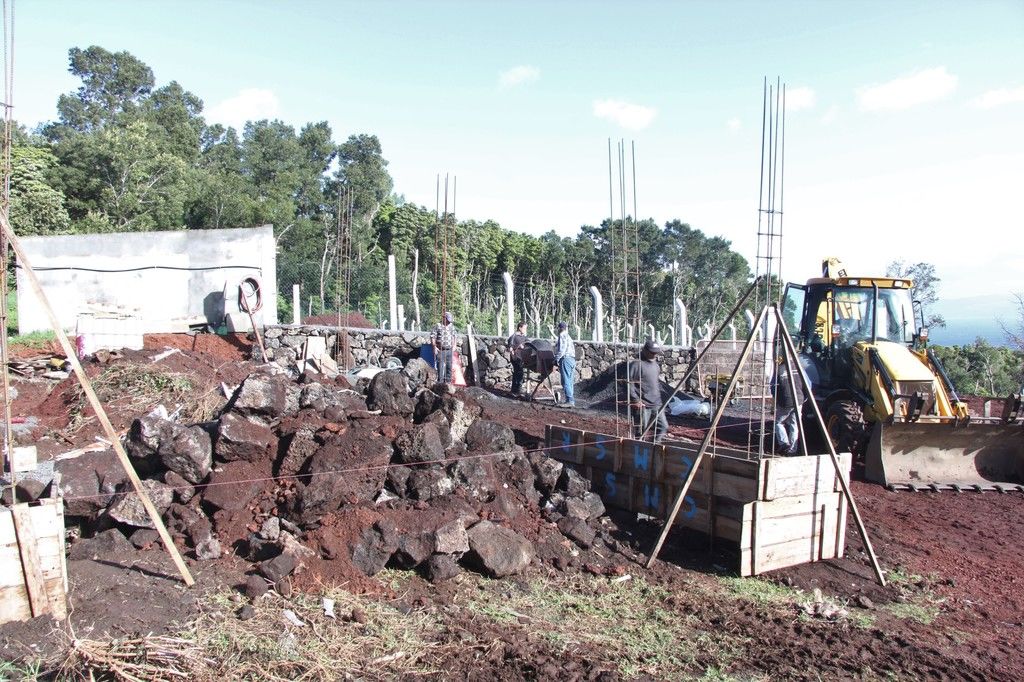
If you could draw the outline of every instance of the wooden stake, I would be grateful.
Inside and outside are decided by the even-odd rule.
[[[0,229],[4,233],[23,268],[30,285],[47,315],[56,336],[81,385],[83,390],[119,460],[161,538],[166,549],[179,571],[185,583],[190,586],[194,585],[194,580],[172,540],[157,510],[148,496],[121,443],[119,438],[81,365],[74,348],[70,342],[45,294],[31,265],[6,217],[0,214]]]

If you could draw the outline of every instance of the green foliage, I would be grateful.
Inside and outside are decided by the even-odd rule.
[[[82,81],[78,90],[59,97],[58,120],[44,127],[40,140],[16,129],[15,175],[12,184],[12,216],[21,234],[39,234],[223,228],[273,224],[277,241],[279,295],[289,303],[293,283],[303,288],[303,313],[323,314],[348,303],[377,323],[387,314],[386,255],[394,254],[398,262],[399,300],[413,321],[418,303],[421,327],[432,325],[444,307],[453,311],[462,330],[470,322],[482,333],[497,333],[505,302],[501,273],[510,272],[516,284],[515,317],[530,321],[536,335],[559,319],[588,330],[594,321],[588,286],[600,287],[609,316],[632,320],[638,311],[636,299],[623,296],[628,286],[617,274],[623,269],[624,245],[635,227],[638,237],[628,267],[639,274],[643,318],[662,330],[674,322],[674,298],[681,298],[689,308],[691,324],[718,323],[746,287],[751,273],[746,261],[722,238],[711,238],[675,219],[662,227],[650,219],[607,220],[597,227],[586,226],[573,238],[552,231],[539,237],[512,232],[492,220],[457,221],[396,197],[380,140],[373,134],[351,134],[339,145],[327,121],[311,122],[298,129],[279,120],[248,121],[241,131],[203,121],[203,102],[176,80],[159,86],[151,69],[134,55],[94,46],[69,50],[70,72]],[[352,199],[351,263],[339,264],[339,212]],[[418,275],[414,291],[412,272],[418,261]]]
[[[34,146],[14,146],[12,150],[12,165],[10,195],[10,216],[11,224],[19,235],[50,235],[68,233],[71,223],[63,194],[48,182],[46,175],[57,163],[57,159],[48,148]]]
[[[934,265],[926,262],[921,262],[909,264],[902,260],[897,260],[890,263],[886,269],[886,276],[892,277],[909,278],[913,281],[913,296],[915,301],[920,303],[923,313],[925,327],[945,327],[946,323],[943,317],[937,314],[929,314],[928,310],[939,300],[938,291],[938,285],[941,280],[936,274]]]
[[[1024,364],[1024,351],[1003,347],[993,346],[979,337],[973,344],[960,346],[931,346],[938,358],[945,368],[950,379],[959,393],[995,397],[1004,397],[1021,389],[1021,369]]]

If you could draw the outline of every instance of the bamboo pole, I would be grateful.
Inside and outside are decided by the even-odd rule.
[[[31,265],[6,217],[0,213],[0,229],[7,238],[10,246],[20,261],[30,285],[47,315],[58,341],[63,349],[82,388],[120,462],[161,538],[168,553],[174,562],[186,584],[191,587],[195,582],[170,536],[157,510],[147,494],[122,445],[118,436],[80,363],[74,348],[70,342],[45,294]]]

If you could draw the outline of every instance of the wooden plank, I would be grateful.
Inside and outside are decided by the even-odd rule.
[[[592,490],[600,496],[605,505],[622,509],[633,510],[631,506],[631,490],[632,482],[630,477],[624,474],[600,470],[595,468],[591,479],[592,485]]]
[[[831,509],[838,509],[842,493],[827,492],[820,494],[781,498],[769,501],[758,501],[754,503],[758,507],[761,518],[776,518],[807,514],[818,510],[823,504]]]
[[[767,500],[819,491],[841,491],[830,457],[826,455],[774,458],[766,461],[765,475],[762,481],[761,499]],[[850,459],[847,452],[840,459],[840,464],[845,473],[844,477],[849,480]]]
[[[757,575],[772,570],[834,557],[819,554],[819,544],[812,538],[794,540],[784,543],[741,551],[741,576]],[[756,550],[756,563],[753,557]]]
[[[51,612],[51,607],[44,583],[38,555],[37,540],[27,504],[15,504],[11,508],[21,554],[22,568],[31,609],[33,617]]]
[[[548,443],[548,455],[560,461],[576,464],[582,464],[582,449],[579,444],[584,433],[578,430],[559,426],[551,425]]]
[[[62,537],[64,528],[62,514],[57,514],[52,503],[30,507],[30,514],[37,537]],[[4,508],[0,510],[0,546],[17,546],[17,537],[12,516],[8,509]]]
[[[715,472],[728,473],[749,478],[760,478],[762,467],[765,460],[747,459],[742,451],[734,450],[727,448],[719,448],[714,460]]]
[[[605,471],[619,471],[619,458],[621,439],[605,435],[590,433],[586,441],[582,446],[583,464]]]
[[[847,520],[847,502],[845,496],[840,493],[839,498],[838,525],[834,552],[836,557],[842,557],[845,552],[845,543]]]
[[[15,621],[22,621],[32,618],[32,613],[27,593],[24,584],[16,587],[6,587],[0,588],[0,624]]]
[[[664,459],[663,455],[657,458],[657,453],[663,450],[662,446],[648,442],[624,439],[621,446],[620,465],[620,471],[633,477],[651,481],[658,481],[660,477],[656,475],[656,465]]]
[[[757,545],[768,546],[800,539],[815,538],[819,545],[823,536],[833,538],[831,552],[834,552],[834,541],[837,531],[838,510],[825,508],[824,512],[820,509],[811,513],[792,516],[768,518],[761,515],[759,503],[753,503],[757,527]]]

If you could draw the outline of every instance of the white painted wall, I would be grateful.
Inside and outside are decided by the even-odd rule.
[[[260,278],[263,308],[256,314],[257,324],[277,322],[276,247],[271,225],[252,228],[26,237],[19,239],[64,329],[74,329],[78,315],[117,312],[140,318],[145,332],[180,331],[185,322],[201,320],[217,325],[225,313],[237,312],[238,284],[246,277]],[[17,296],[19,333],[51,329],[45,313],[26,281],[19,263]]]

